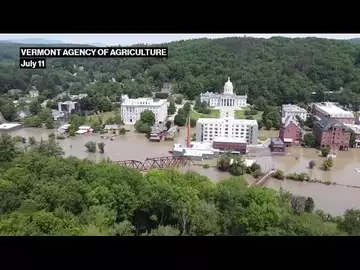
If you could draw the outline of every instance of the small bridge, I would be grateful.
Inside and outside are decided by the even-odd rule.
[[[138,170],[144,172],[142,171],[147,171],[153,169],[162,169],[169,168],[174,167],[172,168],[177,168],[181,166],[194,165],[194,164],[190,157],[186,157],[182,156],[176,157],[170,156],[168,157],[146,158],[144,162],[143,162],[136,160],[131,160],[115,161],[114,163],[118,164],[125,167]]]
[[[271,169],[266,173],[260,178],[258,179],[253,183],[249,185],[251,186],[264,186],[269,178],[277,171],[275,169]]]

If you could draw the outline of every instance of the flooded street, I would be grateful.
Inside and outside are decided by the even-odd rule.
[[[170,156],[169,152],[172,148],[174,143],[178,143],[185,144],[186,128],[182,128],[178,137],[173,141],[149,142],[143,134],[139,134],[133,131],[129,132],[125,135],[116,137],[114,141],[103,139],[98,135],[80,135],[62,140],[57,140],[63,148],[67,156],[72,155],[81,158],[87,158],[94,161],[99,161],[106,158],[116,161],[132,159],[142,161],[147,157],[153,157]],[[329,171],[324,171],[320,168],[324,158],[318,150],[314,149],[309,149],[298,147],[288,149],[287,155],[283,156],[271,156],[268,148],[255,150],[257,156],[252,158],[263,167],[264,171],[273,168],[282,170],[287,174],[293,172],[299,173],[304,172],[309,173],[313,177],[323,181],[330,181],[345,185],[360,186],[360,173],[356,172],[354,168],[360,168],[360,149],[352,149],[346,152],[338,152],[337,156],[334,160],[334,167]],[[304,183],[288,180],[282,181],[270,179],[265,186],[279,190],[280,186],[296,195],[309,196],[313,197],[318,208],[335,215],[341,215],[346,209],[353,208],[360,208],[360,188],[354,188],[332,185],[328,185],[313,183]],[[205,169],[200,166],[192,166],[191,168],[187,167],[179,169],[182,171],[192,170],[210,178],[214,183],[230,177],[228,173],[221,173],[212,168]],[[14,136],[19,135],[27,138],[33,136],[39,140],[40,138],[47,139],[48,135],[54,131],[34,128],[24,128],[10,132]],[[105,153],[88,153],[84,145],[88,141],[105,142]],[[269,137],[276,137],[279,131],[261,131],[259,135]],[[317,166],[312,170],[308,169],[308,165],[311,160],[315,161]],[[196,132],[193,128],[191,133]]]

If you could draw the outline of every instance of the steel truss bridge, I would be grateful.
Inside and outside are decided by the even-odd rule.
[[[131,160],[115,161],[114,163],[118,164],[122,166],[144,172],[153,169],[158,169],[173,168],[177,168],[181,166],[194,165],[194,164],[190,157],[185,157],[181,156],[177,157],[176,157],[171,156],[167,157],[146,158],[144,162],[143,162],[136,160]]]

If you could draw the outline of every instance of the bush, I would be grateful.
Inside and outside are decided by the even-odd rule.
[[[309,168],[312,169],[313,169],[316,165],[315,161],[310,161],[309,164]]]
[[[256,170],[252,172],[252,176],[255,178],[258,178],[264,174],[262,173],[261,169],[256,169]]]
[[[329,159],[324,160],[323,165],[323,169],[326,170],[330,170],[331,167],[333,167],[333,162],[332,158],[327,158]]]
[[[91,153],[95,153],[96,151],[96,143],[92,141],[90,141],[86,143],[85,146],[86,147],[88,152]]]
[[[98,145],[99,150],[102,155],[104,152],[105,143],[101,142],[100,142],[96,145]]]
[[[300,173],[298,174],[296,173],[292,173],[286,176],[288,177],[285,178],[295,181],[301,181],[301,182],[305,181],[309,181],[310,179],[309,175],[305,173]]]
[[[186,116],[183,114],[178,113],[175,117],[174,120],[174,124],[178,126],[185,126],[186,124]]]
[[[278,170],[271,176],[274,178],[280,180],[284,180],[285,178],[284,172],[280,170]]]
[[[247,110],[244,110],[244,115],[246,116],[250,116],[251,115],[251,111]]]
[[[210,168],[210,165],[209,164],[205,164],[202,166],[205,170],[206,169]]]
[[[250,115],[257,115],[258,113],[258,111],[254,109],[253,109],[251,110],[250,111]]]
[[[327,157],[330,152],[330,149],[328,147],[325,147],[321,148],[321,154],[325,157]]]

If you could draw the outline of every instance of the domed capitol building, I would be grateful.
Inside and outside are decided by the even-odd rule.
[[[228,80],[225,84],[223,93],[219,94],[220,93],[214,93],[207,91],[206,93],[202,93],[200,94],[200,98],[201,102],[205,102],[209,105],[207,106],[218,107],[245,107],[247,104],[247,95],[238,95],[234,94],[233,89],[233,85],[229,77]]]

